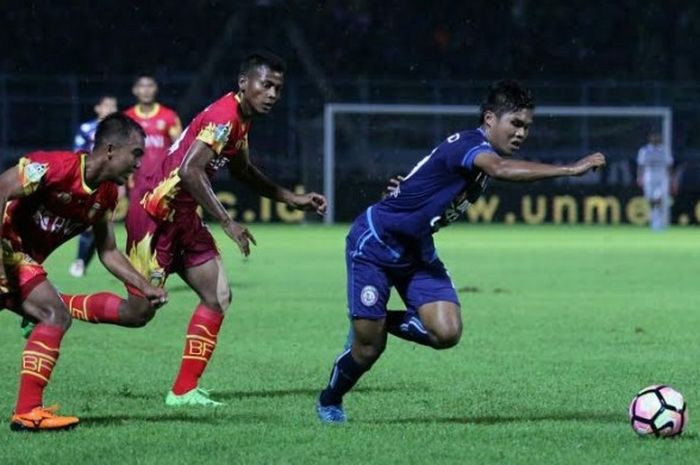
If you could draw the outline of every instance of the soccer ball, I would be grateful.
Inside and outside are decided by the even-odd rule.
[[[658,437],[669,437],[680,435],[688,422],[688,414],[684,397],[677,391],[668,385],[652,385],[641,390],[632,401],[629,407],[629,413],[631,425],[635,432],[642,436],[651,435]]]

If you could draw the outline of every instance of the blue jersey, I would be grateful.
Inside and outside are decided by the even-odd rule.
[[[370,208],[370,213],[373,226],[379,235],[387,235],[406,248],[420,248],[420,254],[426,259],[425,255],[432,247],[432,234],[442,227],[446,226],[455,221],[464,213],[470,204],[476,201],[485,188],[488,176],[473,164],[477,155],[484,152],[496,152],[487,140],[483,131],[479,129],[452,134],[418,163],[399,185],[396,191]]]
[[[95,133],[99,122],[98,118],[94,120],[88,121],[81,124],[78,131],[75,136],[74,140],[73,149],[75,151],[91,151],[94,145]]]

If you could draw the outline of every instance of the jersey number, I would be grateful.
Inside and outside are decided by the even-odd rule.
[[[417,163],[413,168],[404,178],[402,182],[407,180],[417,172],[430,158],[437,150],[437,147],[432,150],[430,154],[426,156]],[[450,143],[456,142],[460,137],[460,133],[455,133],[447,138],[447,142]]]

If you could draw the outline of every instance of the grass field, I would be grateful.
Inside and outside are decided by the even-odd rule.
[[[234,302],[203,384],[228,404],[218,410],[171,410],[162,403],[178,367],[186,324],[197,300],[176,276],[169,281],[170,302],[145,329],[126,329],[76,322],[64,340],[61,358],[46,396],[47,403],[60,403],[64,412],[80,416],[83,424],[73,432],[41,435],[17,434],[0,427],[1,464],[70,464],[379,463],[626,464],[695,463],[700,460],[700,441],[692,413],[700,398],[696,367],[700,358],[698,296],[699,235],[695,229],[675,229],[663,234],[627,227],[538,227],[454,226],[436,236],[440,253],[461,293],[465,323],[464,338],[454,350],[436,352],[391,338],[385,355],[344,402],[351,422],[338,428],[319,425],[313,408],[317,392],[325,385],[333,359],[340,351],[346,333],[343,248],[346,228],[252,226],[259,244],[248,261],[243,261],[229,240],[216,230],[234,289]],[[627,422],[627,406],[637,389],[656,382],[671,383],[687,396],[692,420],[683,437],[675,440],[638,439]],[[8,418],[13,407],[22,342],[16,316],[4,311],[0,315],[0,393],[0,410]],[[75,249],[73,242],[57,252],[46,265],[54,283],[67,292],[111,290],[124,295],[123,288],[96,263],[84,280],[71,279],[66,271]]]

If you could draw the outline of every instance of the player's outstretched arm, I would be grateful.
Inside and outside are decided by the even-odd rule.
[[[105,217],[101,220],[94,224],[93,229],[98,253],[100,260],[107,269],[111,273],[121,281],[135,287],[142,292],[155,309],[167,302],[167,293],[164,289],[152,286],[131,264],[124,254],[117,247],[113,227],[113,223]]]
[[[218,220],[227,235],[236,242],[244,256],[248,256],[250,252],[250,242],[256,244],[254,237],[246,227],[232,220],[228,213],[214,193],[206,171],[206,166],[215,157],[215,152],[204,142],[196,140],[190,147],[179,170],[179,175],[183,185],[187,190],[209,215]]]
[[[556,177],[569,176],[579,176],[589,171],[605,166],[606,161],[604,155],[600,153],[595,153],[582,158],[573,163],[564,165],[555,165],[512,159],[503,158],[492,152],[483,152],[476,156],[474,164],[492,178],[505,181],[518,182],[527,182]]]
[[[237,157],[233,159],[229,167],[231,175],[248,186],[260,195],[286,204],[293,208],[300,210],[313,210],[320,215],[324,215],[327,208],[327,205],[325,197],[315,192],[299,195],[277,184],[271,180],[255,166],[250,162],[248,152],[244,150]]]
[[[17,198],[28,195],[22,184],[18,166],[7,170],[0,175],[0,212],[4,212],[8,201]],[[0,256],[0,294],[5,294],[9,292],[8,281],[1,254]],[[3,221],[0,219],[0,241],[3,233]],[[2,252],[2,248],[0,244],[0,255]]]

